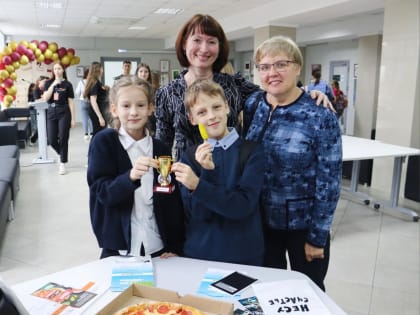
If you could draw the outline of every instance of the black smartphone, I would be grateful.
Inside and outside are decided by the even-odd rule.
[[[211,284],[213,286],[223,291],[233,295],[237,293],[245,288],[254,282],[258,280],[258,279],[250,277],[241,273],[237,272],[234,272],[217,281]]]

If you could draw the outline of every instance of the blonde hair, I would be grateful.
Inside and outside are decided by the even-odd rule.
[[[276,36],[266,40],[258,46],[254,54],[254,62],[257,66],[262,58],[268,55],[272,56],[280,53],[284,53],[290,58],[297,64],[301,67],[303,66],[303,58],[300,50],[296,43],[292,39],[288,37],[282,36]]]
[[[110,91],[109,97],[110,103],[116,106],[118,99],[118,93],[121,88],[128,87],[132,86],[140,88],[144,93],[147,99],[148,105],[152,106],[153,103],[154,93],[153,89],[150,83],[146,81],[135,76],[125,76],[120,79],[115,81],[113,86]],[[119,119],[117,117],[113,117],[111,124],[115,129],[119,129],[120,125]],[[145,127],[151,130],[149,125]]]
[[[223,88],[217,83],[211,80],[205,79],[195,81],[192,85],[187,88],[184,101],[187,110],[189,113],[191,109],[196,103],[200,93],[204,94],[211,97],[220,96],[226,103],[227,101]]]
[[[235,74],[235,71],[231,62],[229,60],[221,70],[220,72],[225,73],[232,75]]]

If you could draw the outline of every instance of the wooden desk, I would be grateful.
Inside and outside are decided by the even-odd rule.
[[[360,166],[360,160],[388,157],[394,157],[393,178],[392,176],[391,190],[389,202],[384,203],[376,202],[374,206],[376,209],[383,205],[393,210],[407,215],[411,217],[413,221],[417,222],[419,219],[419,215],[414,211],[406,208],[398,207],[398,201],[400,189],[401,176],[402,168],[402,164],[407,156],[414,155],[420,155],[420,150],[413,148],[400,146],[384,143],[380,141],[342,135],[343,149],[343,161],[353,161],[352,174],[350,188],[350,193],[357,193],[357,188]]]
[[[189,293],[195,294],[204,275],[208,268],[232,270],[245,272],[249,275],[258,278],[260,282],[265,282],[281,280],[302,279],[306,279],[319,297],[331,312],[335,315],[345,314],[345,312],[337,305],[307,277],[303,274],[292,271],[277,269],[233,264],[176,257],[168,259],[153,258],[153,261],[156,287],[172,290],[176,291],[182,295]],[[29,295],[33,292],[48,282],[55,282],[63,285],[81,287],[86,283],[93,280],[99,288],[105,288],[105,292],[94,300],[83,313],[91,315],[96,313],[120,293],[109,291],[112,269],[118,257],[109,257],[105,259],[96,261],[15,285],[12,288],[25,307],[30,311],[31,299],[40,299]],[[252,288],[248,288],[241,294],[241,298],[249,297],[254,295]]]

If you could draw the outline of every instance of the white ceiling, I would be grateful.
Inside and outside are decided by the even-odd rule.
[[[336,23],[353,20],[365,16],[368,20],[370,15],[383,14],[384,0],[230,0],[209,0],[205,1],[191,0],[0,0],[0,31],[7,35],[28,35],[36,37],[51,36],[134,38],[153,38],[171,40],[175,37],[180,27],[195,13],[203,13],[212,15],[220,22],[230,40],[253,37],[254,28],[269,25],[288,26],[300,29],[316,27],[330,23]],[[174,8],[183,10],[179,15],[158,15],[153,12],[159,8]],[[44,3],[52,4],[61,3],[62,9],[51,9],[39,8]],[[60,24],[61,28],[53,29],[43,28],[41,24]],[[145,26],[146,30],[129,30],[128,26]],[[351,27],[348,22],[346,27]]]

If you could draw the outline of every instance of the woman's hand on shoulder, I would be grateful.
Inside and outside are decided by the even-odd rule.
[[[327,108],[334,112],[336,112],[332,104],[328,98],[327,95],[320,91],[316,90],[311,90],[309,93],[312,99],[316,99],[316,104],[319,105],[323,104],[323,107]]]

